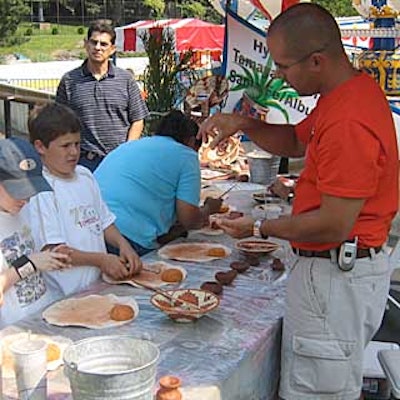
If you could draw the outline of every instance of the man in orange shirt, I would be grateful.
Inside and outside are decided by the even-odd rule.
[[[359,398],[362,381],[363,350],[379,327],[383,316],[390,280],[390,270],[387,252],[384,247],[390,226],[398,206],[398,157],[396,135],[390,109],[384,94],[373,79],[353,68],[344,51],[339,29],[333,17],[323,8],[315,4],[301,3],[288,9],[273,21],[268,31],[267,44],[276,66],[277,75],[285,79],[302,95],[321,94],[318,104],[310,116],[297,125],[274,125],[235,114],[219,114],[203,122],[200,132],[204,139],[210,134],[217,133],[213,145],[238,131],[244,131],[255,143],[269,152],[286,157],[305,157],[305,167],[296,186],[292,217],[258,221],[245,217],[231,221],[222,218],[218,223],[228,233],[235,237],[258,236],[264,237],[273,236],[289,240],[298,257],[288,279],[287,298],[283,327],[280,397],[287,400],[350,400]]]

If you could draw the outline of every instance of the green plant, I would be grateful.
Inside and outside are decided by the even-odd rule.
[[[54,35],[58,35],[59,32],[57,27],[53,27],[51,32],[53,36]]]
[[[27,28],[24,34],[26,36],[30,36],[34,33],[33,32],[32,28]]]
[[[240,74],[236,73],[235,77],[238,78],[239,83],[231,88],[231,91],[235,91],[244,90],[244,93],[253,101],[260,106],[266,108],[274,108],[281,112],[284,116],[287,122],[289,122],[289,115],[285,108],[282,106],[281,102],[289,98],[294,98],[298,97],[298,93],[282,79],[273,76],[273,61],[269,53],[265,65],[261,72],[258,68],[249,69],[242,65],[238,65],[242,68],[244,74]]]
[[[77,32],[79,35],[83,35],[85,30],[83,27],[79,27],[77,30]]]
[[[190,69],[190,61],[193,55],[192,51],[188,51],[180,56],[175,52],[175,45],[173,33],[167,30],[160,31],[156,30],[149,32],[145,31],[141,36],[145,50],[149,59],[149,63],[144,73],[144,87],[147,97],[146,101],[148,107],[151,112],[160,113],[164,113],[174,108],[182,95],[180,89],[179,74],[184,71]]]

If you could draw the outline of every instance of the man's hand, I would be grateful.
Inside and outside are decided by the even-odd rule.
[[[71,258],[69,254],[62,253],[52,250],[48,250],[38,253],[30,254],[28,257],[33,263],[38,270],[43,271],[47,271],[58,270],[72,267],[71,266]]]
[[[141,259],[128,242],[124,240],[120,245],[119,249],[121,261],[125,264],[125,266],[129,273],[129,277],[139,273],[143,267]]]
[[[269,186],[269,190],[275,195],[279,197],[284,200],[288,200],[288,197],[291,191],[290,187],[289,187],[285,185],[278,179],[277,179]]]
[[[202,139],[203,143],[207,143],[210,136],[212,139],[210,146],[212,150],[221,142],[237,132],[239,130],[238,126],[238,122],[241,117],[235,114],[225,114],[219,113],[207,118],[201,125],[197,137],[198,139]]]
[[[249,237],[253,235],[253,231],[254,219],[250,217],[241,217],[233,220],[227,218],[221,217],[215,219],[215,223],[219,228],[223,229],[225,233],[235,238],[244,238]]]
[[[132,275],[126,264],[119,256],[112,254],[104,254],[101,258],[99,265],[100,270],[105,274],[111,278],[115,280],[122,280],[127,279]]]

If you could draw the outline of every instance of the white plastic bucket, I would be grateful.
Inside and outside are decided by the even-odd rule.
[[[269,154],[270,153],[254,151],[247,154],[248,166],[249,164],[250,180],[251,182],[265,185],[270,186],[275,180],[279,169],[280,157]]]
[[[156,366],[160,353],[158,347],[149,341],[139,339],[129,336],[115,336],[93,337],[79,341],[69,346],[64,353],[64,371],[70,382],[73,400],[152,400],[156,373]]]

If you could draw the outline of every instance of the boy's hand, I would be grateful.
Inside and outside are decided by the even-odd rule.
[[[124,280],[130,278],[131,274],[127,267],[126,263],[118,256],[113,254],[102,254],[101,260],[99,266],[100,270],[105,274],[111,278],[115,280]]]
[[[128,271],[130,276],[137,274],[141,271],[143,265],[141,259],[128,242],[127,241],[121,243],[119,248],[121,261],[125,264],[125,267]]]
[[[43,271],[59,270],[71,267],[71,259],[69,254],[65,254],[54,251],[43,251],[39,253],[30,254],[28,258],[31,260],[38,270]]]

